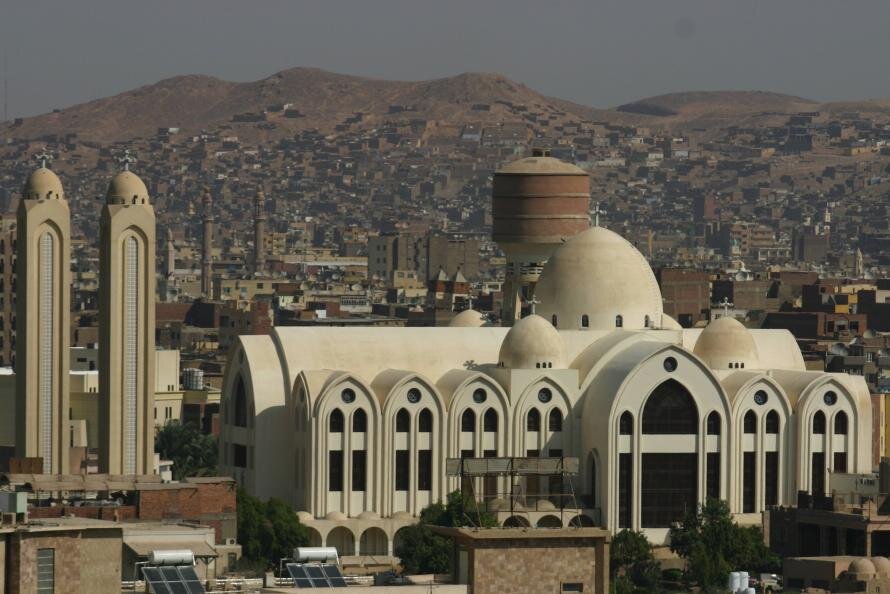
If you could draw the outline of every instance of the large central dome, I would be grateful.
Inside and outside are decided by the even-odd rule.
[[[559,329],[578,329],[587,328],[601,330],[617,328],[636,329],[661,326],[663,310],[661,293],[655,277],[646,259],[636,248],[618,234],[601,227],[593,227],[574,237],[555,251],[546,264],[535,289],[535,296],[538,300],[537,313],[555,324]]]

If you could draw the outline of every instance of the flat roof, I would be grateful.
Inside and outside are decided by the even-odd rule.
[[[611,540],[609,531],[601,528],[589,527],[541,528],[476,528],[470,527],[454,528],[435,526],[429,526],[434,532],[461,540],[487,540],[510,539],[525,539],[532,540],[539,539],[592,538],[601,538],[607,541]]]

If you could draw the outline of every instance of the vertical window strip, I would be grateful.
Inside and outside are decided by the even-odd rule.
[[[124,415],[123,438],[123,470],[125,474],[136,474],[136,439],[138,352],[139,287],[138,278],[138,244],[136,239],[131,236],[124,241],[124,284],[123,307],[124,330],[123,343],[123,411]]]
[[[39,437],[38,441],[39,453],[43,460],[43,468],[46,473],[53,473],[53,453],[52,440],[54,419],[53,398],[55,341],[54,324],[55,311],[54,288],[55,267],[54,254],[54,237],[48,232],[44,232],[39,239],[39,329],[38,347],[39,359],[38,365],[39,381]]]

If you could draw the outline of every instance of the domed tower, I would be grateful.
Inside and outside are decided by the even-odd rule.
[[[153,405],[155,378],[155,217],[146,186],[139,177],[128,170],[130,159],[124,157],[124,170],[111,179],[100,221],[100,301],[99,377],[100,401],[99,437],[100,445],[99,460],[100,472],[115,474],[140,474],[153,472]]]
[[[261,188],[257,193],[254,200],[254,247],[255,251],[254,272],[257,275],[262,274],[265,268],[265,226],[267,215],[266,216],[265,196]]]
[[[562,242],[589,227],[589,211],[590,191],[588,174],[579,168],[549,156],[549,151],[535,150],[532,157],[520,159],[495,172],[493,184],[493,238],[507,257],[503,295],[502,324],[511,326],[519,315],[516,301],[530,297],[543,266],[553,252]]]
[[[201,280],[202,294],[207,298],[212,298],[212,253],[214,216],[213,211],[213,201],[209,187],[205,187],[202,199],[203,207],[203,234]]]
[[[70,213],[60,180],[46,165],[48,154],[39,155],[40,167],[31,174],[25,185],[17,213],[16,362],[16,457],[42,457],[44,473],[69,473],[69,344],[70,322]]]

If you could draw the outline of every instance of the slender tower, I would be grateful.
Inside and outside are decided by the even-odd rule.
[[[145,184],[128,169],[131,160],[127,154],[122,160],[124,170],[115,176],[110,183],[100,225],[100,338],[99,343],[100,395],[100,472],[115,474],[147,474],[153,472],[154,436],[153,416],[155,373],[155,217]]]
[[[16,457],[42,457],[44,473],[69,473],[69,344],[70,322],[70,213],[60,180],[46,165],[47,156],[45,152],[39,156],[40,166],[27,180],[17,212],[17,259],[16,426]]]
[[[209,187],[205,187],[203,197],[203,235],[202,266],[201,283],[203,295],[207,298],[212,298],[212,255],[213,233],[213,202]]]
[[[172,231],[170,227],[167,226],[165,238],[166,257],[165,270],[165,276],[170,277],[175,272],[175,248]]]
[[[265,197],[261,188],[257,193],[254,200],[254,238],[255,252],[254,271],[255,275],[262,275],[265,269],[265,226],[266,218]]]

